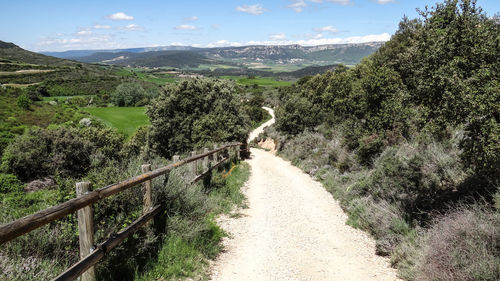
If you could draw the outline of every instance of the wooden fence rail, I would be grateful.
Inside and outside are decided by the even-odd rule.
[[[77,188],[78,197],[60,204],[24,217],[14,221],[0,226],[0,245],[51,222],[78,211],[80,239],[81,260],[53,280],[74,280],[84,273],[81,280],[96,280],[93,271],[93,266],[109,252],[131,234],[143,226],[162,210],[162,203],[151,208],[151,180],[168,172],[176,167],[191,163],[194,177],[191,184],[209,174],[211,170],[217,167],[230,158],[230,157],[219,152],[234,149],[235,154],[239,157],[242,143],[231,143],[209,151],[205,149],[204,153],[199,154],[193,153],[191,157],[181,160],[178,156],[174,156],[174,163],[154,170],[150,172],[150,165],[145,165],[141,167],[143,173],[135,177],[91,191],[89,183],[78,183]],[[135,186],[143,183],[144,198],[143,215],[126,228],[111,237],[92,251],[89,246],[93,245],[92,205],[100,200]],[[198,162],[202,158],[203,172],[197,176]],[[224,157],[219,161],[220,156]]]

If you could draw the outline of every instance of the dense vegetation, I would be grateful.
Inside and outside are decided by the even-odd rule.
[[[292,86],[280,90],[276,129],[267,130],[267,136],[273,137],[277,143],[281,154],[323,181],[349,214],[349,224],[369,231],[377,240],[377,252],[383,255],[391,255],[393,264],[400,269],[401,276],[409,280],[498,280],[500,273],[499,231],[500,217],[499,169],[500,165],[500,63],[500,22],[498,17],[487,17],[474,1],[447,0],[431,9],[421,11],[418,19],[403,18],[396,34],[374,54],[352,69],[339,67],[323,75],[303,78]]]

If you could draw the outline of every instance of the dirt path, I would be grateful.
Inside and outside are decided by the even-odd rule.
[[[235,211],[241,215],[238,219],[224,216],[219,219],[219,225],[232,236],[224,240],[225,251],[213,265],[212,280],[397,280],[395,270],[390,268],[386,259],[375,255],[375,242],[368,235],[345,224],[346,216],[333,198],[320,184],[286,161],[263,150],[251,149],[252,157],[248,162],[252,171],[250,178],[245,188],[249,208]]]
[[[272,118],[251,132],[250,133],[247,141],[248,143],[254,139],[261,133],[263,132],[264,128],[273,124],[274,124],[275,120],[274,110],[270,108],[266,107],[262,107],[267,111],[268,111]]]

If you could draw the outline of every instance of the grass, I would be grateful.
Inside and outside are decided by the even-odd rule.
[[[229,213],[234,205],[242,206],[244,200],[244,196],[241,192],[241,188],[248,179],[250,173],[250,169],[248,163],[242,163],[232,166],[227,174],[221,173],[214,174],[213,179],[214,184],[211,188],[212,190],[205,201],[214,202],[210,211],[201,221],[194,224],[185,224],[180,227],[182,219],[176,222],[176,218],[171,218],[170,229],[178,229],[171,232],[164,240],[161,249],[159,250],[157,259],[149,264],[149,270],[142,274],[136,273],[135,280],[140,281],[167,280],[203,280],[208,279],[208,264],[207,259],[213,259],[220,253],[221,249],[220,241],[225,234],[217,225],[215,221],[215,215],[219,213]],[[193,229],[202,229],[201,231],[197,231],[195,235],[186,235],[186,233],[193,232]],[[218,184],[222,181],[222,185]]]
[[[221,76],[220,78],[232,80],[236,81],[238,84],[245,85],[252,85],[256,84],[260,86],[271,86],[275,87],[286,86],[293,84],[293,82],[289,81],[278,81],[272,78],[262,77],[257,77],[252,79],[247,77],[233,76]]]
[[[85,110],[95,117],[101,120],[106,124],[111,127],[116,128],[120,132],[126,134],[127,136],[131,136],[139,126],[145,125],[149,124],[149,120],[145,113],[146,107],[107,107],[105,108],[86,108]]]

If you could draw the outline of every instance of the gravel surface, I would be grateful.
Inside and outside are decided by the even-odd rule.
[[[248,138],[247,143],[249,143],[254,139],[261,133],[263,132],[264,128],[273,124],[274,124],[275,120],[274,110],[270,108],[266,107],[263,107],[263,109],[264,109],[269,112],[269,113],[272,117],[271,119],[267,121],[263,124],[251,132],[250,133]]]
[[[313,180],[306,174],[286,161],[268,152],[257,149],[251,149],[252,158],[248,161],[251,167],[251,175],[244,189],[247,201],[248,208],[235,210],[232,215],[219,217],[218,223],[231,236],[223,239],[224,251],[212,265],[212,280],[387,280],[397,280],[396,271],[390,267],[387,259],[375,255],[375,241],[364,232],[351,228],[345,224],[347,217],[337,203],[321,184]]]

